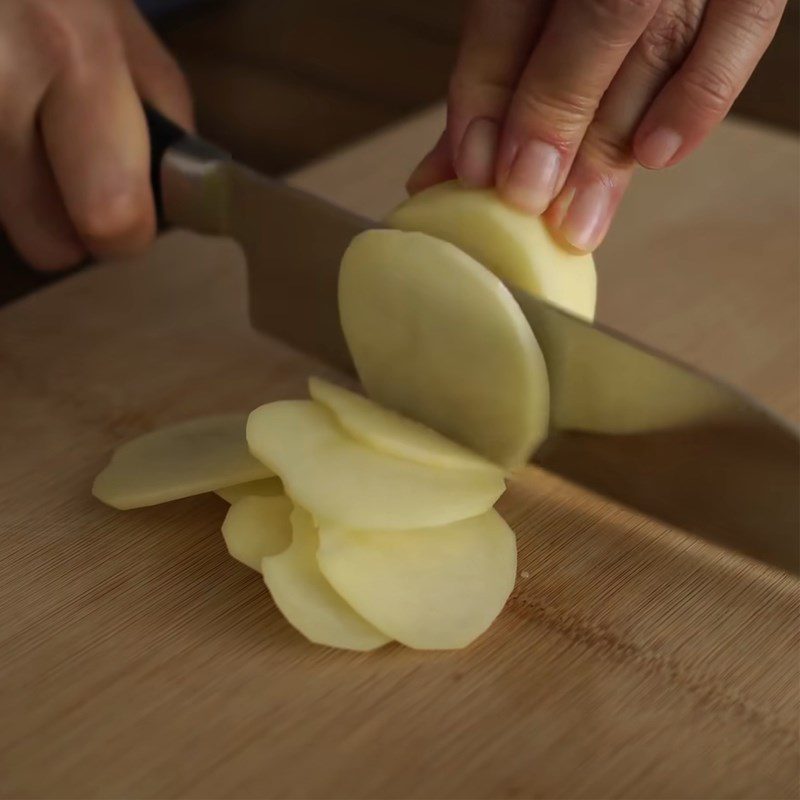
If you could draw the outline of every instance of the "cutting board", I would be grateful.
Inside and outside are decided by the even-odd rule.
[[[322,366],[247,328],[242,260],[232,243],[176,233],[163,237],[146,257],[92,269],[0,310],[0,793],[3,797],[196,798],[777,798],[797,796],[798,773],[798,583],[785,575],[702,543],[532,468],[514,482],[498,507],[519,535],[518,585],[496,625],[466,652],[415,652],[393,645],[367,656],[312,647],[281,620],[258,576],[227,557],[219,530],[226,504],[210,495],[127,513],[111,511],[90,498],[91,481],[117,443],[159,425],[204,413],[250,408],[270,399],[301,396],[308,373],[331,374]],[[798,155],[795,140],[742,123],[729,123],[681,168],[637,179],[610,240],[600,252],[600,319],[737,383],[795,420],[798,415]],[[361,212],[379,216],[402,196],[402,178],[441,126],[438,108],[301,172],[292,181]]]

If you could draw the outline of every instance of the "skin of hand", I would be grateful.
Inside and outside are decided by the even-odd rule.
[[[89,255],[101,257],[124,255],[145,247],[155,233],[155,212],[149,177],[149,139],[141,102],[142,98],[184,127],[193,128],[193,113],[189,90],[180,70],[130,0],[1,0],[0,11],[0,226],[21,255],[33,266],[44,271],[70,267]]]
[[[468,187],[496,186],[503,199],[536,215],[543,214],[557,237],[579,251],[591,251],[603,241],[637,163],[652,170],[675,165],[698,146],[727,113],[775,34],[787,0],[473,0],[467,12],[457,60],[450,82],[446,131],[408,179],[410,193],[457,176]]]

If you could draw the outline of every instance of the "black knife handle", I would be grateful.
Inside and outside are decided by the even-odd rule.
[[[164,212],[161,172],[162,160],[167,150],[177,144],[188,136],[187,132],[147,104],[143,104],[150,138],[151,164],[151,182],[155,204],[159,229],[163,229],[166,224]]]
[[[227,167],[230,162],[230,154],[195,135],[186,131],[145,103],[144,110],[150,135],[151,165],[151,181],[159,231],[173,225],[201,233],[223,235],[227,232],[225,227]]]

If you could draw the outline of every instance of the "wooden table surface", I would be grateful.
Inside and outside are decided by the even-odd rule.
[[[231,243],[174,233],[162,239],[147,257],[88,271],[0,310],[0,793],[3,797],[392,798],[780,798],[797,796],[800,654],[797,582],[785,575],[712,548],[534,469],[513,485],[499,506],[520,537],[520,570],[516,590],[494,628],[464,653],[423,653],[392,646],[367,656],[312,647],[282,621],[257,576],[227,557],[219,530],[226,506],[213,495],[123,514],[104,508],[89,496],[91,480],[117,442],[163,423],[209,412],[249,408],[269,399],[301,395],[306,374],[326,370],[247,328],[242,265]],[[610,240],[599,253],[601,319],[741,385],[795,420],[800,418],[798,299],[798,152],[794,139],[732,122],[686,164],[664,175],[639,177]],[[363,212],[379,216],[401,197],[402,176],[432,138],[442,117],[436,110],[299,173],[295,182]]]

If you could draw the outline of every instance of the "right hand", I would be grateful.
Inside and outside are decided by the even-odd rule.
[[[155,211],[149,176],[150,162],[149,137],[141,103],[142,98],[186,129],[194,127],[190,94],[181,71],[130,0],[0,0],[0,226],[24,259],[40,270],[58,270],[74,265],[89,255],[99,257],[124,255],[141,250],[155,234]]]

